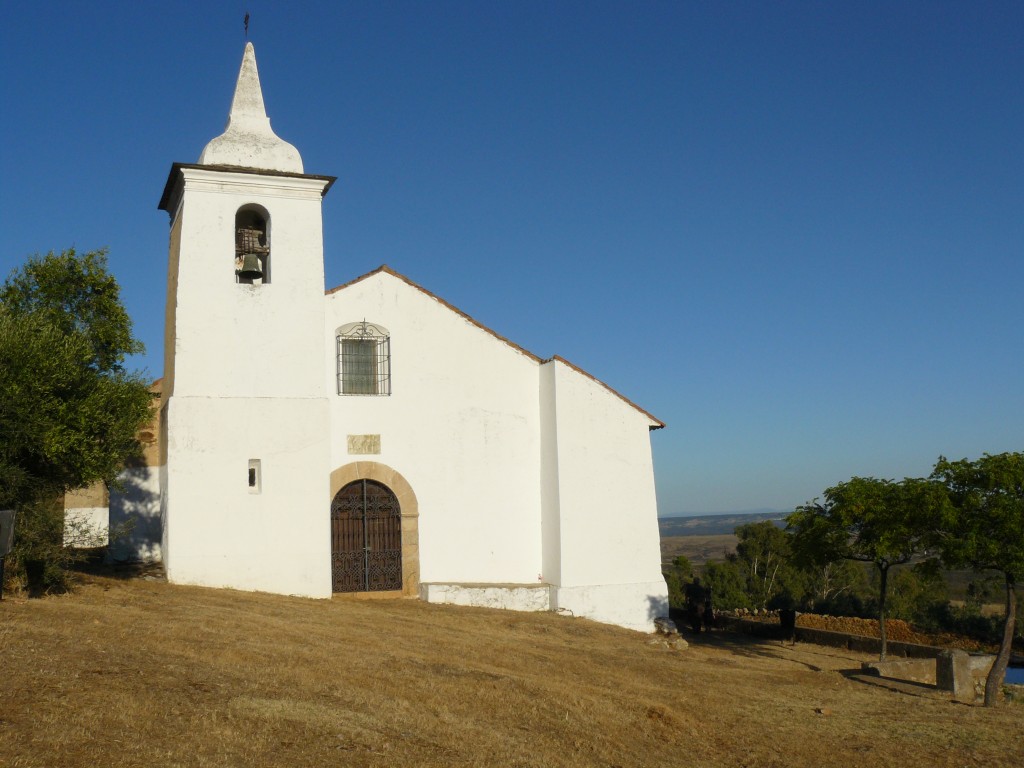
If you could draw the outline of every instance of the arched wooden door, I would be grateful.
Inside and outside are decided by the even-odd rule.
[[[364,479],[349,483],[336,494],[331,505],[332,553],[332,579],[334,592],[384,591],[402,589],[401,511],[395,494],[386,486],[376,481]]]

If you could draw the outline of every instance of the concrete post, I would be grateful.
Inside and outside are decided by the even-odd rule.
[[[942,650],[936,658],[936,685],[939,690],[951,691],[953,700],[966,703],[973,703],[975,699],[974,679],[971,670],[969,654],[962,650]]]

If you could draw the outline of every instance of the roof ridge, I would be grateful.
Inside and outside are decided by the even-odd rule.
[[[399,280],[434,300],[480,329],[538,363],[543,363],[542,358],[503,336],[436,294],[420,285],[406,276],[393,269],[386,264],[383,264],[377,268],[348,282],[329,290],[325,291],[325,295],[331,295],[377,274],[386,273]]]
[[[660,429],[666,427],[665,423],[646,410],[600,379],[570,361],[559,355],[555,355],[541,362],[543,365],[551,362],[559,362],[565,365],[581,375],[591,380],[602,387],[607,391],[649,418],[655,423],[650,429]]]
[[[385,273],[403,282],[449,309],[476,327],[541,365],[556,361],[561,363],[596,383],[634,409],[648,417],[654,424],[651,429],[665,428],[665,423],[604,382],[578,366],[558,355],[547,358],[542,358],[503,336],[444,299],[393,269],[385,263],[379,267],[331,289],[325,290],[325,296],[332,295],[378,274]]]

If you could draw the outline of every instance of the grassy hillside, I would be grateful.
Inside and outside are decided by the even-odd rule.
[[[707,535],[662,536],[661,541],[662,564],[667,564],[680,555],[686,556],[692,565],[696,568],[703,566],[709,559],[724,560],[727,554],[734,552],[738,540],[734,534]]]
[[[775,522],[779,527],[784,527],[784,519],[787,513],[781,512],[766,512],[762,513],[733,513],[679,517],[667,517],[659,518],[659,529],[661,537],[674,536],[702,536],[732,534],[738,526],[750,523],[756,523],[768,520]]]
[[[723,560],[726,555],[735,551],[737,539],[733,531],[741,525],[771,520],[781,527],[783,522],[784,513],[768,511],[759,513],[733,513],[659,518],[659,528],[661,543],[662,563],[666,564],[679,555],[685,555],[694,567],[699,568],[710,559]]]
[[[0,766],[353,766],[909,766],[1007,766],[1020,764],[1019,732],[1024,708],[1013,704],[993,711],[956,705],[927,693],[897,693],[844,675],[841,670],[857,668],[862,658],[811,646],[786,647],[721,633],[699,636],[687,650],[673,651],[645,635],[569,617],[428,605],[414,600],[320,601],[92,577],[76,594],[39,600],[5,599],[0,605]]]

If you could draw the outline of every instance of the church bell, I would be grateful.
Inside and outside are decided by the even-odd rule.
[[[263,264],[261,257],[269,253],[269,249],[265,244],[265,233],[260,227],[244,226],[236,229],[236,274],[243,279],[262,279],[264,275]]]
[[[254,253],[247,253],[242,256],[242,262],[240,267],[237,271],[238,275],[243,278],[252,279],[262,278],[263,272],[259,256]]]

